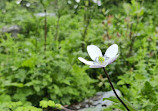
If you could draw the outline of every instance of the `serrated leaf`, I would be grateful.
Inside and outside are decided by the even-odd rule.
[[[119,100],[118,99],[114,97],[109,97],[111,98],[103,98],[103,102],[105,100],[109,100],[115,103],[119,103]]]
[[[47,108],[48,106],[48,102],[44,100],[40,101],[40,106],[43,108]]]
[[[49,99],[48,103],[48,107],[49,106],[54,108],[55,106],[55,105],[54,101],[50,101]]]
[[[158,104],[157,104],[154,106],[153,107],[151,110],[152,111],[157,111],[158,109]]]
[[[117,108],[123,109],[124,106],[123,106],[119,100],[115,97],[112,97],[108,98],[103,98],[103,102],[105,100],[109,100],[115,103],[115,108],[117,105]],[[122,97],[120,97],[122,100],[130,110],[131,111],[137,111],[127,100]]]

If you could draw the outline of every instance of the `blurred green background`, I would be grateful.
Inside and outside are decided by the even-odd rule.
[[[105,52],[108,47],[114,43],[118,44],[120,56],[115,62],[106,68],[112,80],[115,87],[120,90],[124,98],[130,102],[138,111],[155,111],[158,109],[157,105],[158,101],[158,31],[158,0],[77,0],[0,0],[0,111],[41,111],[43,107],[47,110],[47,104],[45,108],[44,105],[48,103],[40,102],[43,100],[58,103],[56,106],[65,105],[70,105],[82,101],[87,98],[94,96],[99,91],[107,91],[111,90],[110,86],[102,69],[92,69],[80,62],[77,58],[80,56],[90,60],[86,49],[87,45],[94,44],[101,48],[102,52]],[[116,108],[114,104],[111,108]]]

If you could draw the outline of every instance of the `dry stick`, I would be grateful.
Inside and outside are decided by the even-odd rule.
[[[47,14],[46,16],[47,12],[45,7],[44,11],[45,13],[45,27],[44,40],[44,51],[46,51],[46,47],[47,35]]]
[[[104,67],[103,68],[103,69],[107,77],[112,89],[114,93],[118,99],[124,106],[127,110],[128,111],[130,111],[126,105],[120,98],[117,94],[113,86],[109,76]]]

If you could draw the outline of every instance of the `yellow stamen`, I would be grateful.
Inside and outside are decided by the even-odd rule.
[[[103,57],[99,56],[98,59],[99,62],[103,63],[105,60]]]

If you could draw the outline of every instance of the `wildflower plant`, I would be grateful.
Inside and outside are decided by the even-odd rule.
[[[103,57],[101,50],[97,47],[98,46],[92,45],[87,46],[87,50],[89,55],[93,61],[88,61],[81,57],[78,58],[80,61],[90,66],[90,68],[103,68],[104,71],[107,77],[112,89],[114,93],[118,99],[127,110],[128,111],[130,111],[126,104],[125,104],[117,94],[113,85],[107,72],[105,69],[105,67],[115,61],[119,55],[118,52],[118,45],[116,44],[114,44],[110,46],[106,51]]]

